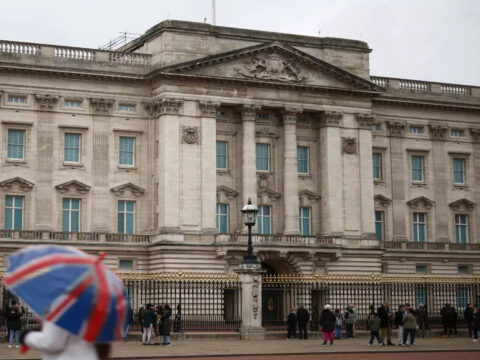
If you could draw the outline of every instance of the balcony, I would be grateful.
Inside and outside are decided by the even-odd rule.
[[[318,245],[335,247],[337,244],[336,238],[329,236],[312,236],[290,235],[275,234],[269,235],[262,235],[256,234],[252,236],[252,242],[256,245],[281,245],[304,246],[311,246]],[[215,237],[215,244],[246,244],[248,241],[248,234],[241,234],[233,233],[231,234],[217,234]]]
[[[480,243],[448,243],[426,242],[419,242],[397,241],[382,241],[381,244],[381,248],[388,251],[417,251],[438,252],[471,251],[480,252]]]

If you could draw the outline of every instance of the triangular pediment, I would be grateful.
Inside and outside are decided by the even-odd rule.
[[[414,209],[422,210],[426,210],[430,209],[435,205],[434,201],[422,196],[415,198],[407,202],[407,205]]]
[[[110,190],[117,196],[123,196],[126,191],[130,191],[134,196],[139,196],[145,193],[145,189],[131,183],[127,183],[113,188]]]
[[[301,190],[299,193],[299,197],[302,198],[302,197],[306,198],[312,202],[315,202],[319,200],[321,196],[309,190]]]
[[[58,185],[54,187],[57,189],[61,192],[71,192],[74,188],[78,193],[83,194],[89,191],[91,187],[81,182],[76,180],[72,180]]]
[[[14,186],[18,187],[18,189],[24,192],[28,192],[29,191],[33,188],[34,184],[34,183],[20,177],[14,177],[0,182],[0,187],[5,191],[11,191]]]
[[[374,196],[374,200],[375,204],[380,206],[382,207],[386,207],[390,204],[392,200],[385,196],[379,194]]]
[[[272,200],[276,200],[280,198],[281,196],[281,194],[267,187],[260,187],[257,192],[257,196],[259,197],[266,196]]]
[[[455,211],[470,211],[474,209],[475,203],[467,199],[460,199],[449,204],[450,207]]]
[[[220,193],[224,194],[227,198],[231,200],[235,198],[239,193],[236,191],[226,186],[221,185],[223,186],[217,186],[217,194],[221,194]]]
[[[156,71],[157,73],[195,75],[201,77],[244,80],[264,83],[266,82],[329,88],[336,89],[376,92],[382,92],[382,90],[372,82],[297,49],[279,42],[274,42],[267,44],[262,44],[211,56],[163,68]]]

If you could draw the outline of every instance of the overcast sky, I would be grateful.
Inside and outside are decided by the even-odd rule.
[[[349,38],[366,41],[373,51],[370,56],[371,74],[373,75],[465,84],[480,85],[480,0],[244,0],[216,0],[216,25],[318,36]],[[211,0],[4,0],[0,0],[0,39],[97,48],[124,31],[141,34],[154,25],[166,19],[171,19],[203,22],[205,17],[211,23]]]

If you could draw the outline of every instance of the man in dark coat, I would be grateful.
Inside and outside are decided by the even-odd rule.
[[[384,302],[378,309],[377,311],[377,315],[380,320],[381,343],[389,345],[394,345],[391,341],[391,331],[392,313],[390,312],[388,303]],[[387,340],[387,342],[385,342],[385,337]]]
[[[151,339],[154,333],[154,329],[157,321],[157,316],[155,311],[153,305],[149,304],[147,304],[147,310],[146,310],[142,325],[143,327],[142,344],[144,345],[148,345],[151,343]]]
[[[20,348],[20,335],[22,327],[22,322],[21,318],[26,313],[21,303],[17,304],[16,300],[12,300],[10,307],[7,307],[5,316],[6,320],[6,325],[9,330],[9,348],[12,348],[13,344],[13,340],[15,339],[16,348]]]
[[[418,331],[418,335],[423,338],[425,336],[428,326],[428,314],[426,306],[422,303],[420,303],[418,307],[417,313]]]
[[[297,317],[299,332],[299,338],[302,339],[307,339],[307,324],[309,320],[310,316],[308,311],[302,306],[301,305],[297,312]]]
[[[327,341],[329,340],[330,341],[330,345],[333,345],[334,336],[335,322],[336,318],[334,314],[331,310],[331,305],[327,304],[324,309],[321,315],[320,320],[320,324],[322,328],[324,335],[324,340],[323,345],[327,345]]]
[[[295,310],[295,308],[292,308],[287,318],[287,339],[294,339],[297,337],[296,336],[297,316]]]
[[[170,336],[171,322],[172,311],[169,305],[170,304],[165,304],[161,315],[160,328],[160,334],[164,336],[163,346],[171,346],[170,340]]]
[[[464,314],[464,318],[467,324],[468,328],[469,337],[471,338],[473,335],[473,306],[470,302],[465,309]]]
[[[452,335],[453,331],[453,324],[455,316],[454,312],[455,312],[453,307],[448,303],[446,303],[444,307],[441,310],[440,315],[441,313],[442,322],[444,329],[444,333],[443,337],[449,337]]]

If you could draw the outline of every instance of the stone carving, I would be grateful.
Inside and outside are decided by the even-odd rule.
[[[435,202],[425,197],[421,196],[407,202],[407,205],[411,208],[417,210],[428,210],[432,208],[435,204]]]
[[[384,208],[388,207],[391,203],[391,199],[388,198],[382,195],[375,195],[374,198],[374,203],[380,207]]]
[[[439,125],[430,125],[430,132],[433,139],[444,139],[447,133],[448,127]]]
[[[241,116],[243,121],[255,121],[256,117],[256,112],[261,109],[261,107],[257,105],[244,104],[241,108]]]
[[[255,130],[255,134],[260,136],[271,137],[279,137],[277,129],[275,129],[268,127],[257,127]]]
[[[28,192],[33,188],[34,184],[35,183],[29,182],[29,181],[19,177],[13,177],[15,178],[8,179],[4,181],[0,182],[0,187],[6,192],[8,192],[12,190],[12,186],[16,184],[23,192]]]
[[[60,191],[59,192],[63,193],[67,193],[73,190],[70,189],[76,189],[77,192],[82,195],[86,193],[90,190],[90,186],[76,180],[72,180],[55,186],[55,188]]]
[[[256,318],[257,320],[260,303],[260,281],[258,276],[254,276],[252,280],[253,280],[252,291],[252,306],[253,316],[255,320]]]
[[[220,103],[204,102],[200,101],[199,104],[202,116],[203,117],[211,117],[216,118],[217,112],[218,107],[219,109]]]
[[[406,125],[405,123],[401,122],[387,121],[386,123],[390,133],[390,136],[394,136],[399,137],[403,136],[405,131]]]
[[[350,154],[356,154],[357,150],[356,138],[344,137],[342,137],[342,147],[343,153]]]
[[[450,207],[455,211],[460,211],[469,212],[473,210],[475,205],[476,204],[472,202],[467,199],[460,199],[449,204]]]
[[[302,111],[302,109],[300,108],[291,108],[287,107],[282,111],[282,115],[283,123],[286,124],[292,124],[296,125],[298,116]]]
[[[339,112],[331,111],[323,111],[325,112],[321,113],[320,124],[321,127],[338,127],[340,126],[340,122],[343,116],[343,113]]]
[[[480,139],[480,129],[478,128],[471,128],[470,130],[470,134],[471,134],[475,141],[479,141]]]
[[[301,71],[297,64],[297,60],[292,57],[286,60],[274,51],[268,54],[260,54],[256,56],[249,62],[240,67],[235,69],[238,73],[246,77],[267,80],[274,80],[288,82],[301,82],[305,81],[307,77],[301,73]]]
[[[163,98],[161,99],[157,99],[151,102],[145,103],[145,107],[152,117],[157,117],[161,115],[179,115],[180,106],[183,104],[183,100],[179,99],[169,98]]]
[[[222,185],[217,187],[217,198],[220,193],[223,193],[225,197],[229,200],[233,200],[239,193],[236,191],[226,186],[225,186]]]
[[[114,100],[110,99],[103,99],[91,98],[90,101],[91,104],[95,113],[105,114],[109,113],[113,106]]]
[[[37,94],[35,97],[38,103],[41,110],[53,110],[54,106],[58,103],[58,97],[56,96],[46,95],[42,95]]]
[[[184,143],[191,144],[198,144],[199,142],[199,129],[198,127],[194,127],[182,126],[182,138]]]
[[[127,183],[113,188],[110,190],[117,196],[123,196],[126,190],[130,190],[132,194],[136,197],[137,197],[144,194],[146,190],[142,188],[131,183]]]
[[[358,122],[358,126],[359,128],[371,130],[372,128],[372,126],[375,120],[375,116],[370,114],[367,114],[357,113],[356,116]]]

